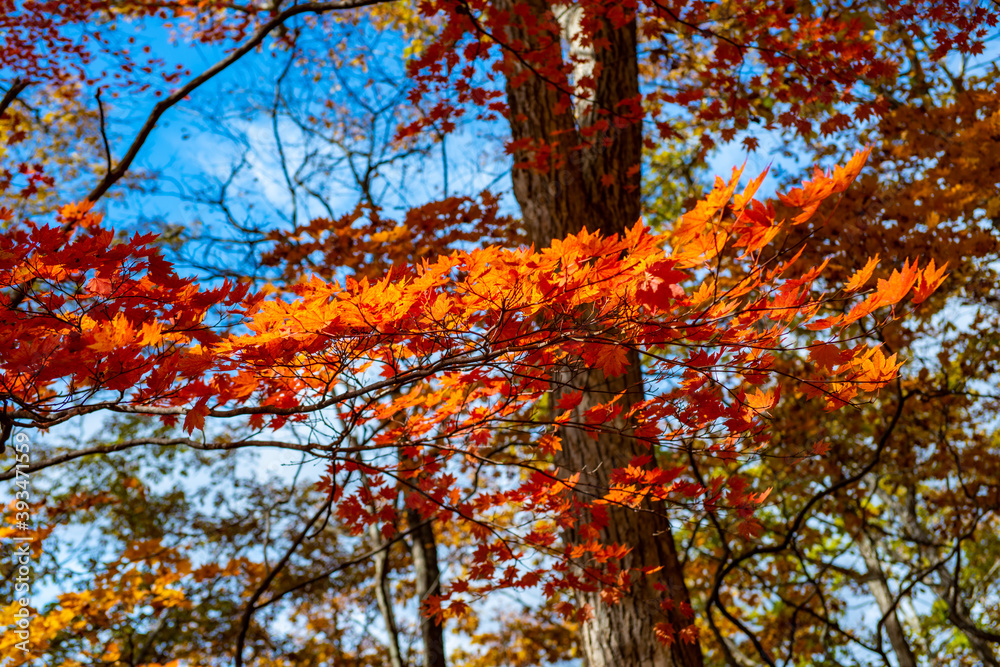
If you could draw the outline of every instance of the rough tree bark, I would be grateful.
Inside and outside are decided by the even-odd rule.
[[[515,4],[528,8],[541,28],[530,29],[516,17],[506,32],[507,101],[513,140],[527,146],[514,152],[515,163],[534,162],[533,166],[513,169],[513,187],[529,237],[539,246],[585,228],[608,235],[619,234],[639,220],[641,207],[640,174],[642,127],[626,113],[639,94],[636,23],[634,19],[617,30],[602,21],[598,37],[599,49],[589,49],[579,38],[582,17],[576,7],[557,8],[558,18],[545,0],[500,0],[494,4],[496,11],[511,12]],[[625,567],[661,567],[658,572],[634,583],[628,595],[614,606],[603,603],[598,592],[581,594],[582,601],[591,604],[595,615],[582,628],[586,664],[590,667],[683,667],[703,665],[700,644],[677,640],[667,649],[655,637],[654,624],[667,620],[678,630],[692,623],[677,608],[689,598],[669,524],[662,507],[644,506],[639,511],[611,508],[608,523],[600,538],[632,546]],[[581,473],[578,489],[583,493],[607,489],[610,470],[627,465],[634,456],[650,453],[648,446],[631,436],[627,424],[618,423],[597,438],[573,429],[562,430],[563,447],[555,462],[565,474]],[[573,385],[587,388],[574,420],[594,404],[627,390],[622,407],[626,409],[644,396],[638,355],[631,355],[626,375],[608,379],[598,370],[583,371],[570,378]],[[532,63],[563,62],[563,44],[569,48],[577,80],[591,74],[593,86],[576,88],[576,99],[571,102],[566,83],[539,75]],[[661,583],[674,603],[673,611],[664,612],[659,603],[665,597],[653,588]],[[581,130],[607,120],[609,128],[587,138]],[[531,146],[548,145],[549,160],[539,162]],[[564,537],[572,543],[580,538],[572,531]]]
[[[410,549],[414,567],[416,591],[419,600],[422,604],[430,595],[441,595],[441,583],[436,541],[432,522],[425,522],[414,531],[410,541]],[[446,667],[443,626],[427,616],[419,619],[424,651],[423,667]],[[407,521],[412,527],[425,521],[416,510],[407,509]]]

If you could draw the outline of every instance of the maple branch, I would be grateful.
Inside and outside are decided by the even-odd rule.
[[[739,621],[728,612],[720,597],[722,583],[729,574],[743,562],[760,555],[781,552],[788,548],[813,507],[822,499],[857,482],[867,475],[880,461],[882,452],[887,445],[896,425],[901,418],[906,400],[912,394],[903,394],[898,377],[896,383],[898,399],[896,409],[878,441],[872,458],[860,471],[833,484],[814,495],[796,515],[780,543],[752,549],[734,558],[718,571],[705,610],[710,613],[712,607],[716,605],[725,616],[739,627]],[[748,634],[751,640],[759,649],[764,660],[772,664],[753,634]]]
[[[206,443],[188,438],[140,438],[68,452],[20,467],[22,472],[31,473],[87,456],[112,453],[148,445],[167,447],[183,446],[202,451],[224,451],[252,447],[269,447],[296,450],[311,454],[319,445],[302,445],[277,441],[244,440],[224,443]],[[0,482],[14,478],[15,474],[13,467],[0,474]]]
[[[23,90],[27,88],[29,84],[29,82],[16,77],[11,84],[11,86],[0,101],[0,118],[4,115],[9,107]]]
[[[383,390],[400,388],[424,379],[444,370],[455,370],[465,367],[478,367],[510,354],[529,352],[550,345],[556,345],[569,341],[568,337],[560,337],[553,340],[529,344],[508,346],[470,356],[454,355],[443,357],[429,366],[409,370],[394,377],[335,395],[310,405],[286,407],[270,406],[243,407],[228,409],[211,409],[206,413],[206,417],[229,418],[259,414],[264,415],[287,416],[317,412],[337,404]],[[65,422],[74,417],[106,410],[118,413],[169,416],[186,416],[193,408],[178,406],[169,407],[120,405],[114,402],[104,402],[81,406],[63,411],[50,418],[44,418],[36,412],[23,408],[10,416],[14,419],[32,419],[35,423],[44,422],[48,427]]]

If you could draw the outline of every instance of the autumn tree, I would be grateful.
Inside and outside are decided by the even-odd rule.
[[[207,293],[176,277],[142,237],[114,246],[86,206],[64,209],[58,227],[29,234],[16,223],[8,236],[8,420],[20,427],[54,425],[97,410],[155,415],[208,439],[136,437],[95,450],[106,452],[147,444],[224,449],[276,445],[286,424],[328,411],[326,435],[301,450],[328,463],[320,510],[297,531],[291,523],[287,550],[274,566],[248,562],[242,572],[252,593],[237,624],[236,659],[241,662],[255,614],[324,568],[295,561],[332,502],[345,529],[386,539],[436,526],[469,526],[456,555],[471,569],[436,595],[422,594],[425,615],[437,623],[464,614],[464,595],[541,585],[547,598],[571,592],[561,611],[580,623],[587,664],[692,665],[704,662],[696,620],[715,637],[707,646],[731,663],[751,652],[771,663],[780,644],[760,637],[729,592],[751,557],[786,551],[811,526],[811,508],[858,486],[877,467],[884,448],[855,440],[838,473],[817,474],[815,486],[786,490],[802,503],[769,540],[734,554],[728,532],[754,540],[761,529],[749,514],[768,494],[734,467],[762,450],[786,476],[803,456],[824,454],[818,439],[772,450],[764,425],[769,415],[811,399],[817,408],[848,406],[892,380],[898,366],[886,322],[904,311],[885,311],[912,291],[922,302],[943,279],[945,256],[915,265],[893,255],[872,294],[862,294],[877,264],[846,269],[829,260],[817,238],[861,168],[864,156],[785,194],[780,212],[724,181],[659,238],[637,224],[643,207],[643,153],[697,136],[701,155],[741,134],[748,149],[757,144],[748,129],[756,123],[827,156],[819,140],[871,117],[893,118],[892,86],[906,38],[877,47],[886,35],[931,34],[933,57],[981,50],[982,27],[995,19],[986,9],[934,2],[902,7],[726,4],[555,5],[531,3],[421,3],[418,7],[382,6],[356,14],[349,3],[292,5],[284,9],[123,5],[106,18],[170,15],[204,41],[233,46],[217,65],[167,91],[132,141],[96,180],[87,198],[97,202],[123,177],[164,113],[273,35],[289,66],[323,76],[305,55],[315,42],[333,50],[341,26],[365,21],[411,42],[407,98],[416,110],[399,123],[399,144],[446,136],[464,115],[484,124],[508,123],[512,188],[532,250],[499,249],[488,241],[518,242],[518,233],[488,192],[415,207],[397,224],[372,200],[354,211],[306,221],[293,209],[284,228],[252,234],[250,255],[279,268],[282,297],[262,301],[229,284]],[[56,38],[88,8],[54,9],[57,21],[26,24],[7,66],[44,78],[28,31],[70,63],[83,52]],[[722,540],[719,554],[682,560],[674,532],[680,516],[697,516],[712,524]],[[164,550],[165,570],[147,579],[108,575],[115,585],[144,580],[160,608],[185,567]],[[799,333],[812,365],[775,356]],[[245,419],[232,435],[212,432],[213,419]],[[793,630],[787,658],[822,653],[822,643],[798,649]],[[942,578],[960,623],[976,627]],[[97,653],[122,650],[94,629]],[[66,599],[51,621],[84,612]],[[857,548],[871,553],[870,537],[850,526]],[[691,582],[711,581],[707,598],[689,593]],[[311,665],[339,658],[321,651],[300,659]],[[780,404],[775,372],[792,378]],[[371,556],[384,570],[389,547],[376,546]],[[838,293],[834,300],[811,289],[816,280]],[[289,190],[306,189],[282,163]],[[526,567],[521,549],[539,553],[543,560]],[[62,363],[38,366],[37,349]],[[122,557],[140,563],[151,552],[140,549]],[[101,49],[132,67],[128,52]],[[306,107],[302,124],[321,128]],[[343,279],[345,267],[371,279]],[[323,277],[297,280],[303,267]],[[46,342],[28,352],[28,337]],[[329,622],[316,607],[316,627]]]
[[[861,258],[869,248],[882,255],[930,256],[949,265],[947,286],[913,316],[880,330],[874,321],[860,321],[854,335],[887,344],[910,360],[896,387],[848,417],[788,409],[775,414],[775,438],[791,453],[822,439],[826,453],[819,467],[799,466],[792,477],[777,462],[758,471],[789,502],[777,508],[769,527],[779,537],[788,518],[813,496],[809,489],[855,464],[875,444],[878,455],[863,478],[811,509],[815,529],[792,537],[783,553],[750,548],[733,567],[741,587],[718,586],[715,593],[729,600],[753,599],[763,612],[754,618],[765,646],[773,652],[783,642],[800,654],[831,655],[833,645],[844,655],[865,654],[907,665],[930,662],[935,646],[946,646],[947,660],[955,664],[997,664],[993,583],[984,577],[995,561],[996,505],[989,489],[995,489],[995,422],[994,367],[983,344],[997,328],[991,269],[997,250],[994,197],[999,172],[992,154],[996,82],[989,63],[970,57],[936,58],[934,41],[923,31],[888,33],[904,55],[902,77],[878,87],[891,107],[877,123],[841,133],[875,145],[866,173],[838,206],[824,214],[825,224],[808,230],[813,243],[803,256],[805,262],[829,261],[830,271],[843,277],[862,269],[874,282],[883,270]],[[871,595],[874,632],[850,616],[848,593]],[[789,373],[824,360],[819,349],[807,359],[787,359]],[[735,655],[754,655],[749,641],[733,641]],[[835,148],[814,146],[816,157],[829,156]],[[708,551],[723,547],[713,540]],[[790,580],[789,567],[799,575]]]

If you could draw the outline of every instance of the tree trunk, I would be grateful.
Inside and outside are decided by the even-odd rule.
[[[894,597],[890,590],[874,544],[867,534],[862,530],[856,537],[855,541],[865,562],[867,570],[867,586],[875,598],[884,619],[884,626],[900,667],[916,667],[916,660],[905,635],[896,610]]]
[[[399,645],[399,634],[395,616],[392,597],[388,585],[388,567],[389,549],[385,549],[374,556],[375,570],[375,591],[377,604],[386,626],[387,638],[387,649],[389,653],[390,667],[405,667],[403,662]],[[376,525],[372,524],[369,528],[369,533],[376,545],[381,539],[381,535]]]
[[[410,541],[411,554],[414,567],[417,595],[421,604],[431,595],[440,595],[441,589],[440,575],[436,543],[432,522],[427,522],[415,530]],[[432,618],[420,617],[420,627],[424,650],[424,667],[446,667],[443,627]],[[410,525],[416,525],[424,520],[416,510],[407,509],[407,520]]]
[[[626,568],[662,567],[658,572],[633,582],[630,592],[615,605],[604,604],[598,592],[581,594],[581,602],[591,604],[595,617],[582,626],[583,647],[589,667],[617,667],[623,665],[642,667],[677,667],[700,666],[702,662],[700,647],[676,637],[669,651],[657,640],[653,625],[662,621],[669,622],[674,630],[680,630],[693,622],[679,610],[680,603],[690,601],[665,509],[662,505],[646,503],[636,510],[609,506],[607,526],[601,531],[600,541],[627,545],[633,549],[621,565]],[[564,443],[554,462],[567,474],[581,473],[577,487],[583,493],[600,495],[608,488],[610,471],[627,466],[634,457],[650,453],[649,447],[630,435],[628,425],[620,417],[617,422],[604,425],[605,431],[596,439],[581,430],[565,428],[560,432]],[[641,370],[636,356],[631,356],[627,374],[617,378],[605,378],[600,371],[589,371],[566,380],[573,386],[585,386],[584,399],[574,411],[573,421],[583,421],[582,413],[594,404],[606,401],[627,388],[630,392],[619,402],[626,409],[642,399]],[[564,536],[570,543],[587,542],[574,529]],[[674,601],[673,609],[666,613],[659,605],[665,597]],[[657,583],[666,588],[666,595],[653,588]]]
[[[924,580],[949,609],[949,619],[966,637],[973,651],[985,667],[1000,667],[989,637],[983,636],[972,617],[970,609],[963,596],[959,594],[958,582],[943,564],[939,564],[936,570],[939,580],[937,584]],[[937,541],[927,528],[918,520],[917,509],[917,495],[915,487],[907,487],[907,503],[902,503],[894,496],[880,489],[879,496],[894,509],[896,516],[900,518],[909,537],[919,545],[921,554],[930,560],[936,560],[941,556],[933,551],[927,556],[928,546]]]
[[[629,114],[629,102],[639,97],[636,20],[614,29],[601,18],[596,50],[578,40],[584,19],[578,7],[556,8],[557,18],[545,0],[500,0],[494,3],[496,12],[512,12],[506,32],[507,98],[512,134],[516,147],[513,187],[530,239],[539,246],[586,228],[607,235],[620,234],[638,221],[640,214],[641,121]],[[592,606],[594,617],[583,625],[583,645],[587,667],[683,667],[703,665],[699,643],[676,639],[668,649],[656,639],[654,624],[667,620],[676,631],[692,623],[678,609],[689,597],[664,507],[648,505],[636,510],[613,508],[599,539],[632,547],[623,567],[663,568],[633,583],[629,593],[617,604],[604,604],[598,592],[581,594],[581,601]],[[579,491],[601,494],[607,489],[611,470],[627,465],[633,457],[651,453],[648,446],[635,440],[626,423],[617,423],[596,438],[568,427],[561,431],[563,446],[555,461],[564,475],[580,472]],[[626,410],[643,398],[643,387],[638,355],[632,354],[625,375],[606,379],[600,371],[590,370],[565,378],[585,390],[574,420],[592,405],[628,389],[621,405]],[[585,88],[559,78],[564,40],[572,55],[576,81],[589,77],[592,84]],[[665,596],[653,587],[659,582],[674,602],[673,611],[665,612],[660,605]],[[512,11],[515,4],[537,21],[531,28]],[[571,530],[564,537],[573,544],[581,537]]]

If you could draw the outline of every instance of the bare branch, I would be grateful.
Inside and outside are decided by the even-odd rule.
[[[103,103],[101,99],[101,94],[102,90],[99,88],[96,93],[95,97],[98,105],[100,122],[100,132],[104,145],[107,169],[105,178],[109,177],[112,170],[112,157],[109,142],[106,131],[106,121]]]
[[[254,447],[267,447],[296,450],[304,452],[311,452],[317,447],[312,445],[302,445],[279,441],[244,440],[218,443],[207,443],[187,438],[139,438],[111,444],[101,445],[73,451],[21,466],[21,473],[31,473],[87,456],[112,453],[148,445],[166,447],[182,446],[203,451],[223,451]],[[0,482],[14,478],[15,474],[12,466],[9,470],[0,474]]]
[[[14,101],[22,91],[28,87],[29,83],[18,78],[15,78],[11,85],[11,86],[0,101],[0,116],[1,118],[8,108]]]
[[[338,0],[331,2],[310,2],[291,7],[281,12],[258,29],[253,36],[224,58],[197,76],[155,105],[127,151],[121,160],[115,167],[87,196],[87,201],[96,202],[125,174],[163,114],[198,88],[228,68],[262,43],[265,37],[295,16],[310,13],[321,14],[325,12],[354,9],[386,3],[393,0]]]
[[[295,551],[303,542],[311,528],[327,510],[332,502],[332,495],[314,515],[286,551],[284,555],[254,591],[248,602],[240,623],[240,629],[237,639],[235,659],[235,667],[243,667],[243,651],[247,635],[253,614],[257,610],[256,603],[273,581],[276,576],[282,571]]]

